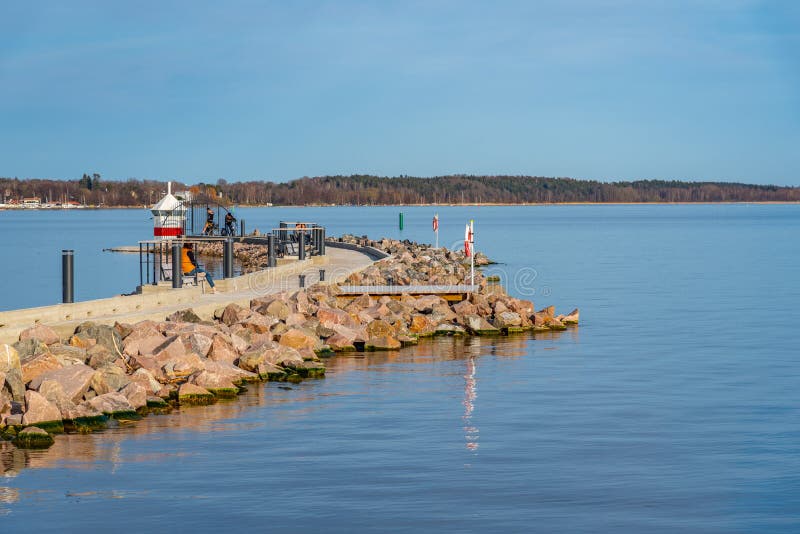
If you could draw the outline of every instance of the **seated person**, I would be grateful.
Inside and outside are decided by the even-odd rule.
[[[192,248],[193,248],[191,243],[184,243],[183,245],[181,259],[181,269],[184,276],[192,276],[198,273],[205,273],[206,280],[209,284],[211,293],[215,293],[215,284],[211,276],[202,268],[198,267]]]

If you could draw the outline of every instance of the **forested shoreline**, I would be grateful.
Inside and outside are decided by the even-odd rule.
[[[488,176],[454,175],[425,178],[404,176],[396,177],[382,177],[366,175],[306,177],[286,182],[275,182],[255,180],[232,182],[220,179],[213,183],[197,183],[173,181],[173,191],[191,191],[195,198],[214,198],[222,202],[240,205],[359,205],[495,203],[500,204],[548,203],[697,203],[720,202],[800,202],[800,187],[792,187],[721,182],[695,182],[652,180],[617,182],[525,176]],[[107,180],[96,174],[85,174],[80,178],[72,180],[0,178],[0,194],[5,202],[37,197],[44,202],[75,201],[85,205],[110,207],[151,205],[166,192],[166,181],[132,179],[124,180]]]

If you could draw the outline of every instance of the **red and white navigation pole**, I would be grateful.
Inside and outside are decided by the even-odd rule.
[[[439,235],[439,223],[438,214],[435,214],[433,220],[432,224],[433,230],[435,234],[435,248],[438,249],[438,245],[439,241],[438,239]]]

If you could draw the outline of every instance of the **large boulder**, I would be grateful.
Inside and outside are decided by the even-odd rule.
[[[354,322],[350,314],[342,310],[325,306],[321,306],[317,309],[316,318],[319,320],[320,324],[330,328],[334,325],[340,325],[351,326]]]
[[[46,431],[35,426],[31,426],[22,430],[13,440],[13,444],[17,447],[23,449],[42,449],[50,447],[54,442],[53,437]]]
[[[99,395],[111,392],[117,392],[131,383],[131,380],[121,368],[114,365],[107,365],[98,369],[92,377],[90,387]]]
[[[26,410],[22,419],[22,424],[26,426],[31,426],[35,425],[49,431],[63,431],[63,426],[61,413],[57,406],[50,402],[38,392],[28,390],[25,394],[25,400]]]
[[[401,348],[401,343],[396,338],[391,335],[385,335],[383,336],[371,337],[366,341],[365,346],[366,350],[396,350]]]
[[[55,357],[62,366],[66,366],[85,363],[87,356],[87,350],[72,346],[58,343],[49,346],[50,353]]]
[[[386,321],[381,319],[377,319],[367,323],[366,329],[366,333],[369,338],[392,336],[396,335],[395,329]]]
[[[36,325],[21,332],[19,336],[19,340],[22,341],[30,339],[36,339],[48,345],[60,342],[60,336],[50,327],[43,325]]]
[[[323,344],[319,338],[314,334],[310,333],[298,328],[291,328],[281,335],[279,343],[282,345],[296,349],[307,348],[314,350],[320,350]]]
[[[230,326],[248,317],[251,313],[250,309],[244,307],[234,303],[231,303],[226,306],[220,315],[221,322],[228,326]]]
[[[63,366],[55,356],[48,351],[36,354],[30,355],[21,360],[22,379],[25,384],[29,383],[34,379],[46,372],[59,369]]]
[[[109,416],[122,418],[136,416],[135,409],[126,397],[122,393],[116,392],[110,392],[92,398],[84,403],[95,410]]]
[[[124,339],[123,353],[129,356],[135,356],[139,354],[150,354],[160,345],[166,340],[163,335],[151,322],[145,322],[134,325],[132,332]]]
[[[498,329],[492,325],[484,318],[476,314],[471,314],[463,317],[462,320],[465,327],[474,335],[496,335],[500,333]]]
[[[493,325],[499,329],[506,329],[516,327],[520,327],[522,323],[522,318],[518,313],[509,311],[504,311],[495,315]]]
[[[223,336],[219,335],[213,337],[207,356],[210,359],[216,361],[224,361],[228,363],[233,364],[238,357],[238,352],[231,344],[227,342]]]
[[[93,377],[96,371],[87,365],[82,364],[78,364],[43,373],[36,378],[30,383],[29,388],[36,391],[40,390],[43,385],[50,381],[57,382],[62,388],[67,399],[74,403],[80,403],[89,388]]]
[[[212,345],[212,340],[211,336],[196,332],[181,334],[180,337],[185,347],[190,351],[202,357],[207,357],[208,354]]]
[[[238,392],[238,388],[227,378],[220,374],[208,371],[203,371],[192,376],[190,380],[194,384],[204,388],[218,397],[222,397],[231,398],[236,396]]]
[[[119,393],[125,397],[134,409],[138,410],[139,409],[147,406],[147,400],[148,392],[146,388],[135,382],[131,382],[120,390]]]
[[[95,345],[87,350],[86,354],[87,358],[87,364],[91,367],[96,369],[108,365],[113,365],[119,358],[116,352],[112,352],[102,345]]]
[[[99,344],[104,346],[112,352],[122,351],[122,339],[120,334],[113,326],[97,324],[90,322],[85,322],[78,326],[75,332],[75,336],[84,339],[94,340],[96,342],[91,344]]]
[[[254,333],[269,333],[272,326],[278,323],[278,319],[272,316],[263,315],[259,313],[252,313],[244,319],[240,320],[237,324]]]
[[[573,310],[573,311],[561,318],[561,322],[566,325],[577,325],[579,322],[579,309],[577,308]]]
[[[146,369],[140,368],[133,372],[130,376],[131,380],[144,388],[149,394],[156,394],[161,389],[161,385],[152,373]]]
[[[210,404],[214,402],[214,395],[204,388],[195,384],[187,382],[181,385],[178,391],[178,400],[180,404]]]
[[[188,309],[180,310],[173,313],[169,315],[166,319],[171,322],[196,323],[200,323],[202,320],[194,311],[193,309],[189,308]]]

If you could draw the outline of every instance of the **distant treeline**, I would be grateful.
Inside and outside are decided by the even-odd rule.
[[[278,205],[326,204],[355,205],[493,203],[562,203],[585,202],[612,203],[647,202],[800,202],[800,188],[718,182],[695,182],[648,180],[625,182],[604,182],[566,178],[553,178],[522,176],[483,176],[455,175],[426,178],[355,175],[303,178],[281,183],[262,181],[228,182],[222,178],[212,185],[202,183],[189,186],[173,181],[173,191],[191,190],[197,198],[215,197],[224,203],[243,205],[273,204]],[[44,201],[73,200],[91,205],[124,206],[153,204],[166,190],[166,182],[131,179],[124,181],[103,180],[97,173],[73,180],[57,180],[0,178],[0,191],[6,200],[37,196]]]

